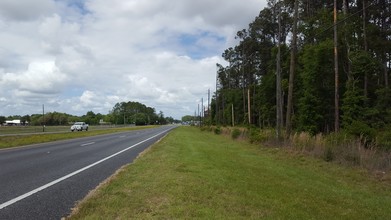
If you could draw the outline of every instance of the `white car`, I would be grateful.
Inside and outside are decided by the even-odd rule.
[[[79,131],[84,131],[82,130],[88,131],[88,129],[89,125],[84,122],[75,122],[74,125],[72,125],[70,129],[72,132],[76,130]]]

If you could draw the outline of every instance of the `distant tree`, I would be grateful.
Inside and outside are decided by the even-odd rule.
[[[194,116],[188,115],[184,116],[182,118],[183,123],[184,122],[189,122],[194,121]]]
[[[141,103],[137,102],[123,102],[119,103],[116,103],[112,110],[110,112],[110,122],[114,124],[129,124],[136,123],[135,118],[140,118],[140,114],[136,117],[133,116],[137,114],[141,113],[145,115],[145,124],[153,124],[157,121],[159,120],[159,116],[155,113],[155,109],[148,107]]]
[[[0,116],[0,125],[5,123],[6,119],[6,117],[4,116]]]
[[[29,115],[26,115],[20,118],[22,126],[23,125],[25,125],[30,123],[31,119]]]
[[[162,111],[160,111],[158,115],[158,120],[159,124],[164,125],[162,124],[167,124],[167,122]]]
[[[170,117],[166,117],[165,119],[166,125],[167,123],[171,124],[175,122],[176,120],[174,118]]]
[[[147,123],[147,115],[143,113],[137,113],[132,116],[132,121],[135,122],[136,125],[146,125]]]

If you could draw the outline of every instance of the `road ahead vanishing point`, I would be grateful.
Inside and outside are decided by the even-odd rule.
[[[0,219],[59,219],[69,215],[76,202],[85,197],[88,193],[122,166],[132,162],[141,152],[161,138],[175,127],[170,125],[157,128],[126,132],[41,144],[12,149],[0,150]]]

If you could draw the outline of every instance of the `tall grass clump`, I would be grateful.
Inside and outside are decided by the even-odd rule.
[[[333,133],[326,135],[321,134],[313,135],[304,132],[292,134],[286,142],[288,143],[285,147],[322,159],[328,162],[335,162],[343,165],[359,167],[363,168],[375,173],[379,171],[386,173],[391,171],[391,151],[373,141],[373,136],[369,137],[363,134],[359,137],[352,135],[348,132],[342,131],[338,133]],[[388,143],[387,137],[383,135],[382,143]]]

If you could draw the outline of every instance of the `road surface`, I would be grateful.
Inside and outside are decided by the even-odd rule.
[[[69,215],[76,202],[83,198],[100,183],[111,175],[122,166],[132,162],[138,154],[176,127],[170,126],[163,127],[83,138],[41,144],[11,149],[0,150],[0,219],[59,219]]]

